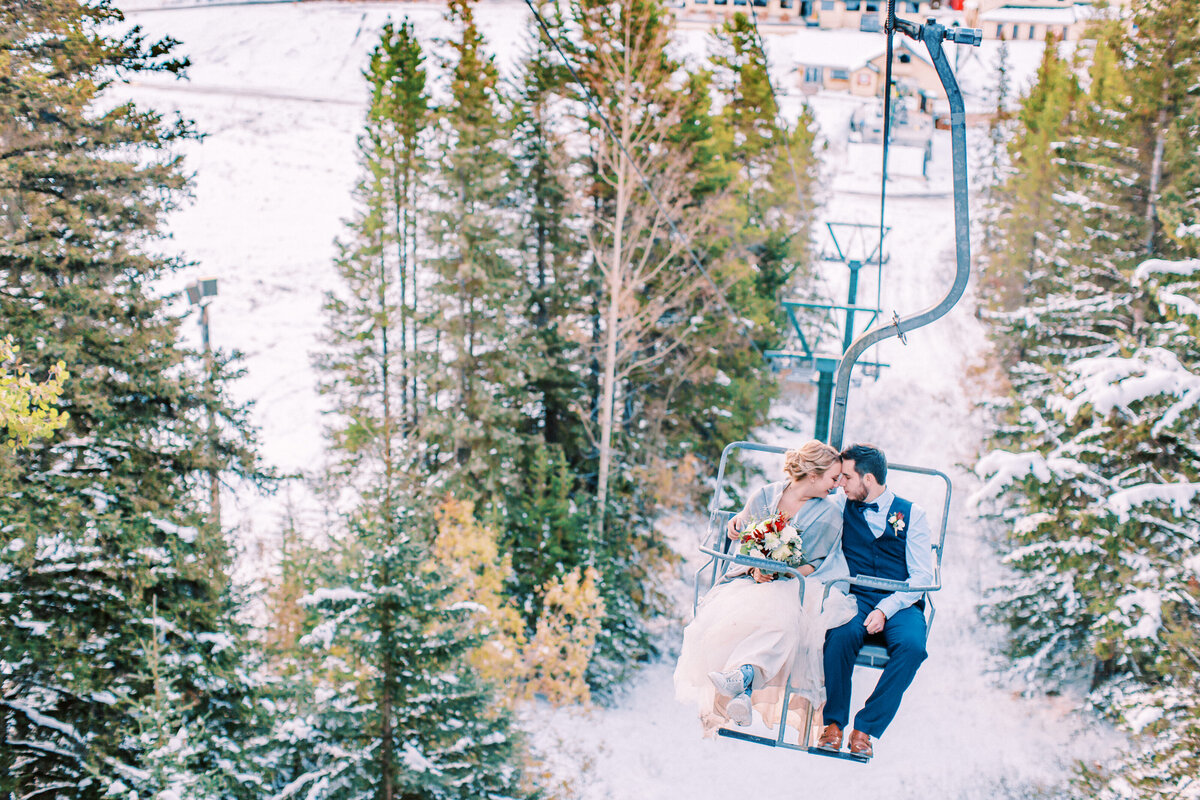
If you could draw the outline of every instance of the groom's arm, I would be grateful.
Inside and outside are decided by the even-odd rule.
[[[906,532],[906,561],[909,574],[908,583],[915,586],[927,586],[933,583],[933,560],[931,546],[931,531],[926,514],[920,506],[912,504]],[[912,605],[922,597],[923,592],[895,592],[882,599],[876,608],[889,619],[897,612]]]

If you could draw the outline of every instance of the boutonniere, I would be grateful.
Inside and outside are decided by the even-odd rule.
[[[888,523],[892,528],[896,536],[899,536],[904,529],[906,525],[903,514],[900,512],[895,512],[887,519]]]

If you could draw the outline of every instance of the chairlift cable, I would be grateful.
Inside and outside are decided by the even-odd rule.
[[[879,262],[877,285],[877,298],[876,307],[882,309],[881,303],[883,276],[883,253],[886,194],[888,175],[888,163],[891,129],[891,110],[893,55],[893,39],[896,27],[895,0],[888,0],[885,28],[887,40],[885,78],[884,116],[883,123],[881,195],[880,204],[880,237],[877,255]]]
[[[551,44],[561,57],[565,66],[582,91],[585,100],[597,116],[612,139],[624,154],[636,173],[643,187],[650,196],[672,233],[687,251],[692,262],[712,287],[718,298],[741,328],[752,346],[762,358],[766,356],[755,340],[752,331],[727,298],[721,288],[700,260],[688,241],[681,233],[644,174],[637,161],[626,149],[590,90],[583,81],[546,22],[531,0],[524,0]]]

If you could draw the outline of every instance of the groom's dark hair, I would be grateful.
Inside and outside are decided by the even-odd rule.
[[[856,443],[844,449],[841,454],[841,459],[854,461],[856,471],[859,475],[872,474],[881,487],[886,484],[887,468],[887,461],[883,452],[873,445],[865,443]]]

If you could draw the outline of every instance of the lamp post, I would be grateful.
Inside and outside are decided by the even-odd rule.
[[[213,406],[215,401],[214,380],[214,361],[210,344],[208,307],[212,298],[218,294],[216,278],[196,280],[185,288],[190,305],[199,307],[203,357],[205,365],[206,407],[208,433],[212,462],[209,469],[210,483],[210,510],[214,527],[218,533],[221,529],[220,517],[219,472],[217,465],[217,457],[215,413]]]

